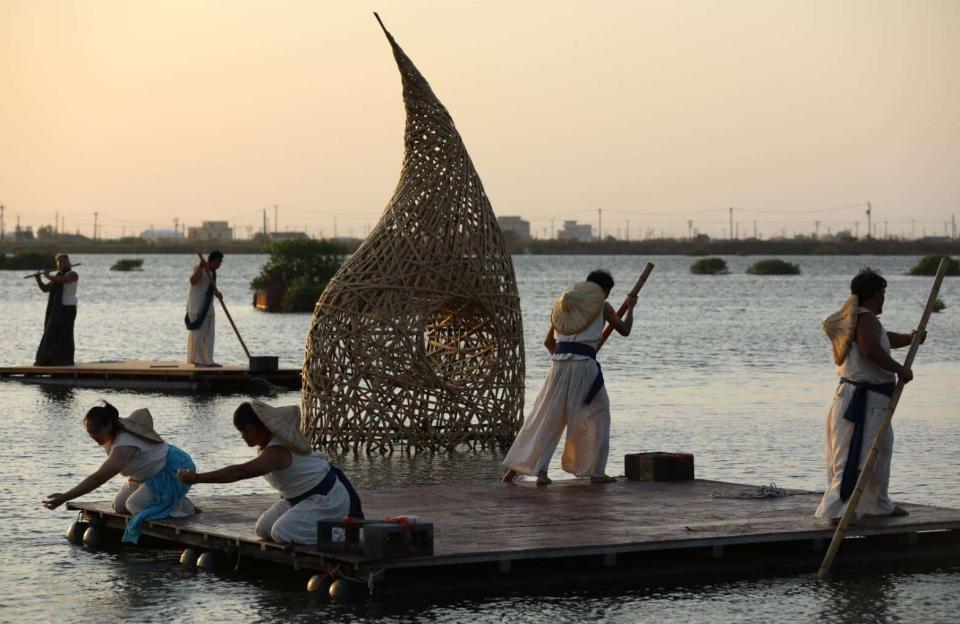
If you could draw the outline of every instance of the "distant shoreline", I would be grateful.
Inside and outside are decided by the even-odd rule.
[[[938,254],[960,256],[960,239],[922,239],[910,241],[877,239],[825,240],[804,238],[800,239],[765,240],[749,239],[727,240],[705,240],[655,239],[636,241],[611,240],[586,242],[551,240],[509,240],[507,245],[511,255],[684,255],[688,256],[821,255],[919,255]],[[267,254],[270,246],[261,241],[197,242],[161,242],[104,240],[98,241],[73,239],[7,243],[0,246],[0,253],[32,252],[100,254],[192,254],[218,249],[227,254]],[[337,239],[351,253],[363,242],[358,239]]]

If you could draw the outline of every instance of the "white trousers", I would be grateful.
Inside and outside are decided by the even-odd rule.
[[[596,377],[597,363],[590,359],[553,360],[545,381],[531,412],[525,420],[504,461],[504,465],[520,474],[536,475],[547,467],[566,427],[566,440],[561,462],[562,469],[579,477],[600,476],[604,474],[609,448],[610,420],[610,407],[606,387],[602,388],[589,404],[583,403]]]
[[[212,301],[211,307],[204,321],[197,330],[187,331],[187,361],[197,365],[209,365],[214,363],[215,317],[213,310],[216,301]]]
[[[317,522],[321,520],[343,520],[349,515],[350,507],[349,494],[341,482],[337,482],[326,496],[318,494],[311,496],[292,506],[287,500],[282,498],[263,513],[256,522],[256,533],[259,539],[284,544],[316,545],[317,541]]]
[[[836,390],[833,403],[826,419],[826,458],[828,486],[814,516],[824,520],[841,518],[846,508],[846,503],[839,499],[843,472],[846,465],[850,442],[854,429],[854,424],[843,417],[856,389],[852,384],[841,383]],[[888,493],[894,437],[891,425],[881,442],[878,457],[872,472],[868,477],[863,494],[857,508],[857,514],[886,515],[893,511],[894,504]],[[867,391],[864,432],[859,465],[861,470],[867,459],[875,437],[890,401],[888,397],[878,393]]]
[[[125,514],[135,515],[144,509],[155,500],[149,487],[145,487],[143,483],[138,481],[132,481],[128,479],[118,492],[113,501],[112,506],[115,512]],[[172,509],[168,517],[176,518],[189,517],[195,513],[195,507],[187,497],[183,497]]]

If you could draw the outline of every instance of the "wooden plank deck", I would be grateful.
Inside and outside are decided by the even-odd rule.
[[[689,553],[707,553],[702,557],[694,556],[688,568],[708,573],[725,569],[718,561],[737,548],[751,549],[750,562],[738,561],[737,566],[760,570],[786,557],[791,548],[805,554],[802,565],[814,570],[820,550],[833,534],[832,528],[816,523],[811,516],[821,495],[807,491],[776,499],[726,499],[713,496],[746,491],[751,486],[704,480],[664,483],[635,482],[622,479],[610,485],[589,485],[582,481],[562,482],[539,488],[529,485],[435,485],[360,492],[368,520],[404,514],[435,524],[435,553],[429,556],[383,560],[369,560],[360,555],[324,553],[306,546],[288,550],[256,540],[253,530],[257,516],[277,499],[270,495],[192,498],[204,512],[192,518],[151,522],[143,532],[179,545],[237,552],[242,556],[267,560],[307,571],[346,565],[358,577],[390,571],[392,581],[419,571],[443,575],[456,568],[479,585],[486,584],[492,572],[509,573],[512,567],[542,565],[538,574],[552,574],[551,565],[561,569],[563,560],[594,558],[604,569],[637,557],[667,556],[675,573]],[[960,540],[960,509],[904,504],[910,516],[876,520],[851,533],[850,544],[859,539],[858,552],[866,552],[875,558],[897,560],[900,552],[891,546],[890,537],[910,550],[924,531],[946,535],[953,549]],[[112,512],[108,503],[74,502],[67,508],[83,510],[113,527],[123,527],[124,518]],[[923,556],[947,553],[942,544]]]
[[[247,366],[235,365],[225,365],[221,367],[198,367],[185,362],[167,361],[119,360],[98,362],[78,363],[72,366],[35,366],[31,365],[0,367],[0,378],[39,384],[84,387],[104,387],[158,390],[256,391],[259,384],[269,390],[269,384],[294,389],[300,388],[300,369],[281,369],[269,372],[250,371]]]

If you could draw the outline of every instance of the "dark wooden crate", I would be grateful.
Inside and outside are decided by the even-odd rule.
[[[678,481],[694,479],[694,455],[686,453],[644,452],[645,453],[626,454],[625,459],[625,474],[628,479],[640,481]]]
[[[432,555],[434,551],[434,531],[432,523],[399,524],[383,522],[365,525],[363,533],[363,554],[374,559],[382,559]]]

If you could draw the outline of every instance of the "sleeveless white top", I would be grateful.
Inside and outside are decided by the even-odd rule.
[[[602,307],[600,312],[594,320],[583,330],[575,334],[562,334],[555,331],[555,338],[558,343],[565,342],[575,342],[588,345],[596,349],[600,341],[605,323]],[[553,354],[551,360],[583,359],[592,359],[586,356],[569,353]]]
[[[875,384],[891,383],[896,381],[896,374],[877,365],[864,354],[859,347],[858,343],[854,340],[851,345],[849,353],[843,363],[837,367],[837,374],[853,381]],[[889,354],[891,350],[891,345],[887,333],[881,323],[880,328],[880,344],[883,350]],[[858,307],[857,314],[872,313],[871,311],[863,307]]]
[[[308,491],[317,485],[327,474],[330,468],[329,464],[319,452],[313,451],[308,454],[300,454],[284,445],[279,438],[273,437],[266,446],[282,446],[288,449],[292,457],[292,463],[286,468],[268,473],[263,477],[271,486],[278,490],[283,498],[289,498],[298,496]]]
[[[76,306],[78,302],[77,299],[77,294],[78,280],[62,284],[63,289],[61,305],[68,306]]]
[[[113,448],[125,446],[133,447],[138,450],[133,457],[121,471],[121,475],[141,481],[145,481],[159,473],[165,467],[168,446],[165,442],[156,443],[126,431],[117,434],[113,442],[103,445],[104,451],[109,455]]]

